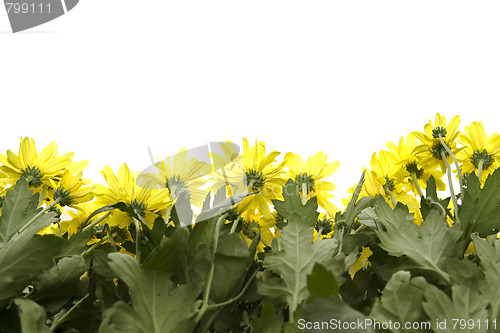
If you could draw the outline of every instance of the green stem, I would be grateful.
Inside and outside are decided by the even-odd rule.
[[[107,228],[107,233],[114,252],[117,252],[116,246],[115,244],[113,235],[110,228],[109,229],[109,224]]]
[[[352,235],[356,234],[365,228],[365,226],[366,225],[362,224],[352,233]]]
[[[450,194],[453,202],[454,208],[454,213],[455,221],[459,223],[458,209],[458,204],[454,189],[452,182],[452,173],[451,166],[448,161],[443,151],[441,151],[441,157],[445,163],[447,168],[449,187],[450,185]]]
[[[420,198],[424,198],[426,196],[424,196],[421,188],[418,181],[418,176],[417,178],[416,172],[411,172],[411,175],[412,181],[415,187]]]
[[[480,182],[481,183],[482,174],[483,170],[484,160],[482,159],[480,159],[478,166],[478,171],[477,175]]]
[[[109,239],[109,236],[107,235],[105,236],[97,242],[93,244],[90,248],[83,252],[82,255],[84,257],[88,256],[93,250],[99,246],[104,242]],[[114,232],[113,236],[117,236],[119,234],[115,233]]]
[[[394,207],[396,207],[397,203],[397,201],[392,191],[385,187],[387,186],[384,186],[384,188],[384,189],[387,194],[389,194],[389,195],[391,199],[392,204],[393,202]]]
[[[83,229],[81,230],[84,232],[88,230],[92,229],[98,224],[103,221],[103,220],[109,216],[110,216],[111,212],[109,210],[108,212],[89,225],[87,226]]]
[[[212,283],[215,270],[215,258],[212,259],[210,268],[209,273],[205,287],[203,295],[203,299],[202,304],[198,313],[195,319],[195,322],[198,323],[206,312],[208,308],[208,304],[211,285]],[[214,233],[213,255],[215,256],[217,250],[219,237],[220,229],[222,225],[226,219],[226,214],[223,214],[216,223]]]
[[[140,240],[139,242],[140,234],[140,229],[139,222],[134,216],[133,218],[134,222],[136,231],[136,240],[135,238],[136,251],[135,256],[136,254],[136,259],[140,265],[141,254],[140,247]]]
[[[208,305],[207,310],[212,310],[217,308],[220,307],[228,305],[236,301],[240,298],[241,298],[248,288],[253,280],[256,276],[259,271],[260,270],[256,270],[250,277],[239,294],[232,298],[226,301],[216,304]]]
[[[301,195],[302,201],[302,205],[305,206],[307,202],[307,197],[308,193],[307,188],[307,184],[305,182],[302,184],[302,188],[301,191],[302,191]]]
[[[89,294],[87,294],[83,297],[76,303],[66,312],[59,317],[56,316],[50,328],[50,332],[54,332],[59,325],[66,320],[67,317],[85,300],[89,297]]]
[[[21,233],[28,229],[34,222],[49,210],[59,203],[61,199],[59,196],[58,198],[54,200],[51,204],[43,209],[26,223],[18,232],[19,233]]]
[[[323,227],[321,227],[318,232],[317,236],[316,241],[318,241],[322,238],[321,237],[323,231]]]
[[[453,158],[455,166],[456,166],[458,177],[459,179],[460,189],[463,189],[464,185],[463,179],[458,161],[453,153],[443,139],[441,135],[439,135],[439,138],[442,145],[450,156]]]
[[[230,233],[234,233],[238,225],[240,220],[241,220],[241,216],[239,216],[235,221],[234,220],[231,228]]]

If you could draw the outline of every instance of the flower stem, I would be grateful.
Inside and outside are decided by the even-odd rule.
[[[235,221],[234,220],[231,228],[230,233],[234,233],[240,220],[241,220],[241,216],[239,216]]]
[[[323,227],[321,227],[318,232],[317,235],[316,241],[318,241],[322,238],[321,237],[323,231]]]
[[[464,186],[463,178],[462,176],[460,167],[457,159],[456,158],[456,157],[448,146],[445,142],[440,133],[439,138],[442,145],[450,156],[453,158],[455,166],[456,166],[458,176],[459,180],[460,188],[461,190]],[[447,163],[447,160],[443,157],[442,157],[446,162]]]
[[[109,210],[108,212],[100,217],[95,221],[89,225],[87,226],[83,229],[81,230],[84,232],[90,229],[92,229],[98,224],[101,222],[111,214],[111,213]]]
[[[483,170],[484,160],[482,159],[480,159],[478,166],[478,171],[477,175],[480,183],[481,183],[482,174]]]
[[[393,204],[395,208],[397,204],[397,201],[392,191],[387,188],[386,187],[385,185],[384,188],[384,189],[386,193],[390,196],[391,200],[391,201]]]
[[[238,300],[246,291],[253,280],[256,276],[259,271],[260,270],[256,270],[250,277],[247,281],[240,293],[234,297],[226,301],[216,304],[209,305],[206,310],[212,310],[222,306],[228,305]]]
[[[60,316],[58,317],[56,316],[50,328],[50,332],[54,332],[59,325],[66,320],[67,317],[85,300],[89,297],[88,293],[83,297],[76,303],[66,312]]]
[[[421,188],[419,184],[418,179],[416,172],[411,172],[411,175],[412,181],[415,187],[420,198],[424,198],[426,196],[424,196]]]
[[[307,184],[304,182],[302,185],[302,190],[301,188],[302,193],[301,195],[302,201],[302,205],[305,206],[307,202],[307,197],[308,193],[307,188]]]
[[[449,187],[450,185],[450,194],[453,202],[454,208],[454,213],[455,221],[459,223],[458,208],[459,210],[458,205],[457,198],[455,194],[454,189],[452,182],[452,173],[451,166],[448,161],[443,151],[441,151],[441,157],[445,163],[447,168]]]
[[[23,227],[19,229],[18,233],[21,233],[28,229],[34,222],[49,210],[59,203],[61,199],[62,198],[58,197],[48,206],[43,209],[26,223]]]
[[[203,299],[202,304],[198,313],[195,319],[195,322],[198,323],[208,309],[208,305],[210,290],[215,270],[215,258],[212,259],[210,268],[209,273],[205,287],[203,295]],[[218,246],[219,235],[220,229],[226,218],[226,214],[223,214],[216,223],[214,233],[213,253],[214,257]]]
[[[135,217],[133,218],[134,222],[136,231],[136,240],[135,238],[136,251],[135,256],[136,254],[136,259],[140,265],[140,263],[141,255],[139,237],[140,239],[140,229],[139,222]]]

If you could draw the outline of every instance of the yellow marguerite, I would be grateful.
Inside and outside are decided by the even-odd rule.
[[[349,274],[350,274],[352,280],[354,276],[359,270],[368,268],[371,264],[368,259],[373,253],[369,247],[365,247],[363,246],[359,256],[357,260],[349,269]]]
[[[500,135],[495,133],[487,137],[482,122],[474,122],[469,126],[465,126],[465,135],[460,135],[458,140],[465,148],[457,154],[457,158],[461,164],[463,172],[468,173],[476,172],[483,185],[485,180],[494,170],[500,166]]]
[[[405,192],[412,191],[415,195],[419,194],[419,188],[425,189],[428,181],[431,176],[433,176],[436,182],[437,189],[443,192],[446,188],[446,186],[442,180],[443,172],[437,169],[437,165],[424,167],[414,154],[412,153],[417,145],[417,141],[416,137],[412,135],[408,135],[405,143],[404,137],[401,137],[397,146],[393,143],[389,141],[386,145],[389,150],[389,157],[392,162],[407,172],[407,173],[398,173],[399,178],[395,181],[405,184],[404,187]]]
[[[338,210],[336,206],[328,200],[335,197],[329,192],[335,189],[335,185],[333,183],[322,180],[323,179],[331,176],[339,167],[339,162],[327,163],[327,155],[322,152],[318,152],[312,157],[310,156],[305,163],[298,154],[291,154],[288,165],[289,175],[296,183],[300,191],[303,198],[303,203],[313,197],[317,198],[318,205],[326,210],[330,216],[334,216]]]
[[[87,186],[91,181],[82,178],[82,171],[79,172],[75,175],[71,175],[69,170],[65,170],[61,177],[61,180],[57,184],[51,180],[53,187],[49,190],[54,200],[59,199],[59,205],[64,206],[74,206],[74,205],[89,201],[93,199],[93,186]]]
[[[169,199],[169,193],[168,189],[156,189],[139,186],[136,183],[135,177],[126,164],[123,164],[119,169],[116,177],[110,166],[105,166],[104,170],[101,172],[107,183],[108,187],[99,184],[95,185],[95,195],[97,199],[97,203],[102,206],[115,204],[119,202],[123,202],[138,215],[144,218],[149,227],[152,227],[156,217],[161,213],[172,203]],[[108,222],[109,226],[117,226],[123,229],[133,222],[133,217],[124,212],[115,210],[112,213]]]
[[[436,115],[434,125],[431,119],[424,127],[425,133],[415,131],[410,134],[413,135],[420,140],[420,144],[414,148],[413,152],[420,162],[423,168],[432,169],[435,165],[440,165],[443,172],[446,172],[447,167],[445,162],[443,159],[443,154],[447,160],[451,157],[441,142],[440,137],[443,139],[446,145],[455,156],[460,150],[456,144],[456,140],[459,134],[458,128],[460,123],[460,119],[458,115],[452,118],[448,125],[445,118],[438,113]]]
[[[251,214],[256,214],[261,213],[265,219],[272,219],[271,211],[269,207],[272,199],[278,199],[282,197],[282,188],[286,181],[283,177],[288,155],[280,163],[276,163],[276,158],[281,153],[275,150],[266,155],[265,150],[265,143],[256,141],[255,146],[250,147],[247,140],[243,137],[243,153],[241,157],[236,159],[220,172],[214,172],[214,188],[219,188],[223,186],[231,187],[229,193],[231,195],[252,192],[256,194],[248,196],[241,201],[238,206],[238,211],[242,213],[247,211]]]
[[[321,231],[321,234],[320,239],[329,238],[333,235],[334,229],[334,220],[328,214],[324,213],[320,213],[314,225],[313,240],[314,241],[318,240],[318,235]]]
[[[74,155],[73,151],[58,157],[58,149],[55,142],[51,143],[38,154],[36,148],[34,140],[27,138],[21,138],[19,154],[17,155],[8,149],[6,155],[0,154],[0,163],[3,164],[0,168],[5,177],[0,180],[9,184],[15,184],[19,178],[24,177],[28,180],[30,188],[40,188],[42,184],[49,187],[55,182],[59,181],[65,169],[71,165],[71,161]],[[75,168],[83,166],[87,161],[74,164]]]
[[[371,171],[366,170],[365,179],[361,190],[360,197],[369,196],[375,197],[379,194],[383,196],[390,205],[394,208],[397,202],[400,202],[408,206],[410,211],[417,211],[419,208],[419,203],[416,198],[405,193],[402,188],[404,184],[397,180],[404,179],[408,176],[408,172],[390,160],[388,151],[380,151],[379,155],[374,153],[370,162]],[[355,188],[351,188],[349,192],[353,193]]]

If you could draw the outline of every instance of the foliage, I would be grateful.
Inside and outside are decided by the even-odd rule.
[[[477,136],[481,128],[477,123],[465,138],[458,135],[456,118],[448,125],[439,115],[434,128],[431,121],[423,133],[373,156],[371,170],[365,169],[360,180],[345,203],[346,208],[332,215],[333,206],[327,201],[332,184],[322,180],[338,169],[337,163],[326,163],[326,156],[318,154],[304,163],[300,157],[287,155],[278,164],[276,151],[266,154],[261,142],[252,147],[245,141],[242,160],[235,158],[230,146],[223,146],[224,154],[214,159],[225,165],[208,176],[206,162],[188,160],[185,152],[159,165],[165,173],[151,176],[156,185],[152,186],[122,166],[116,176],[109,167],[103,172],[109,186],[98,185],[93,193],[81,176],[82,165],[71,161],[72,155],[58,156],[56,147],[51,146],[38,155],[31,141],[22,139],[19,157],[11,152],[0,158],[0,181],[3,185],[0,222],[0,332],[296,332],[304,330],[318,332],[500,332],[500,240],[497,236],[500,226],[500,171],[488,169],[497,151],[491,149],[496,137],[484,143]],[[457,154],[459,164],[473,170],[467,174],[456,168],[459,191],[443,197],[442,166],[452,175],[451,162]],[[468,150],[462,150],[453,141],[458,137],[491,153],[475,154],[476,162],[466,161]],[[235,185],[227,180],[245,176],[242,183]],[[293,158],[294,167],[287,169],[288,158]]]

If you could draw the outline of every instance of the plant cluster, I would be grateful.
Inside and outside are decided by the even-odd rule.
[[[500,299],[500,189],[500,134],[486,135],[482,123],[474,122],[460,134],[458,115],[449,122],[439,114],[419,132],[413,132],[374,155],[341,211],[331,203],[333,184],[326,180],[338,169],[339,162],[329,162],[322,151],[304,161],[298,154],[265,153],[265,143],[256,141],[253,147],[244,138],[241,156],[230,142],[220,143],[220,153],[210,153],[211,164],[189,156],[187,149],[154,164],[147,172],[134,173],[124,164],[115,172],[107,166],[102,172],[107,185],[93,184],[82,176],[87,163],[73,161],[73,153],[60,155],[54,142],[38,153],[32,139],[22,138],[18,155],[10,150],[0,157],[1,212],[0,221],[0,332],[297,332],[304,330],[316,332],[500,332]]]

